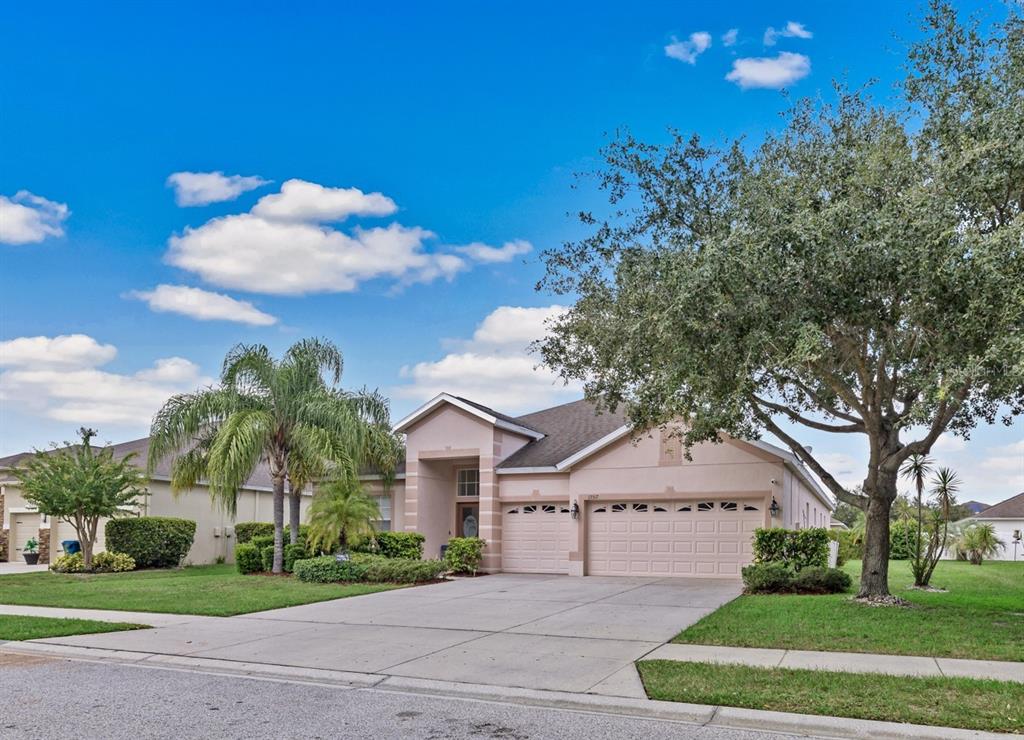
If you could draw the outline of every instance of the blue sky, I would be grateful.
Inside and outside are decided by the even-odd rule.
[[[113,441],[144,434],[158,399],[214,377],[225,351],[236,342],[263,342],[278,352],[303,335],[327,336],[346,352],[346,385],[379,387],[391,396],[397,418],[443,387],[516,412],[575,398],[575,391],[556,389],[521,350],[559,300],[534,291],[541,250],[580,233],[569,214],[593,202],[593,193],[572,188],[574,172],[592,167],[608,133],[626,125],[643,139],[662,140],[669,126],[713,137],[757,136],[777,123],[786,98],[826,91],[835,76],[857,85],[876,78],[878,95],[887,96],[902,64],[901,38],[916,36],[911,4],[882,2],[685,4],[515,3],[392,4],[383,9],[327,3],[176,3],[4,5],[0,14],[0,214],[0,343],[0,454],[70,437],[85,422]],[[1017,426],[979,430],[968,446],[946,439],[938,456],[962,471],[973,497],[994,502],[1024,488],[1024,430]],[[859,477],[861,451],[847,441],[808,437],[848,481]]]

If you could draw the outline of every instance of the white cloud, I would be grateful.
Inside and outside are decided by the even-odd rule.
[[[201,377],[198,366],[184,358],[174,357],[159,359],[150,367],[128,374],[110,372],[99,368],[114,358],[117,349],[84,335],[19,338],[0,343],[0,356],[6,369],[0,372],[0,402],[20,407],[31,414],[71,424],[106,424],[138,427],[148,424],[152,416],[172,394],[190,390],[209,383],[209,379]]]
[[[743,89],[763,88],[768,89],[780,89],[807,76],[811,68],[810,59],[805,55],[781,51],[776,57],[763,58],[742,58],[734,61],[732,71],[725,76],[727,80],[734,82]]]
[[[695,64],[697,57],[711,46],[711,35],[703,31],[691,33],[687,40],[680,40],[673,36],[672,42],[664,47],[665,56],[691,64]]]
[[[38,243],[51,236],[59,237],[64,235],[63,222],[71,215],[67,204],[54,202],[25,190],[20,190],[11,198],[0,195],[0,243],[15,244]]]
[[[532,249],[532,245],[524,240],[508,241],[500,247],[495,247],[477,242],[455,248],[455,251],[466,255],[477,262],[486,263],[503,263],[512,261],[515,257],[529,253]]]
[[[555,305],[549,307],[533,308],[503,306],[492,311],[477,327],[471,339],[460,342],[459,351],[448,353],[439,360],[421,362],[401,368],[400,376],[408,382],[393,389],[393,395],[422,402],[442,392],[453,393],[509,413],[523,412],[579,397],[583,393],[578,385],[565,386],[552,371],[538,366],[540,358],[527,352],[529,344],[545,335],[545,321],[563,314],[566,307]]]
[[[967,443],[963,438],[948,434],[941,434],[932,447],[933,452],[938,453],[955,453],[963,451],[967,448]]]
[[[257,176],[226,175],[221,171],[203,173],[183,171],[171,174],[166,181],[167,187],[174,187],[176,203],[180,206],[201,206],[216,202],[230,201],[235,199],[244,192],[269,184],[269,181]]]
[[[764,32],[763,42],[765,46],[772,46],[776,44],[778,38],[792,38],[809,39],[813,38],[813,34],[802,24],[794,21],[788,21],[785,27],[781,29],[776,29],[769,26]]]
[[[15,367],[52,368],[94,366],[102,365],[114,359],[117,353],[116,347],[108,344],[101,344],[88,335],[74,334],[73,335],[22,337],[0,342],[0,367]]]
[[[455,249],[467,257],[429,247],[428,243],[436,238],[432,232],[419,226],[405,226],[396,222],[378,227],[355,226],[345,231],[325,224],[352,216],[390,215],[397,207],[391,199],[379,193],[366,194],[357,189],[328,188],[298,180],[288,180],[279,193],[263,197],[249,212],[214,218],[169,239],[166,262],[192,272],[208,282],[221,287],[271,294],[294,295],[321,292],[350,292],[372,279],[391,279],[397,287],[443,279],[451,280],[473,262],[488,263],[507,261],[531,249],[526,241],[511,241],[499,248],[477,243]]]
[[[736,44],[738,37],[738,29],[732,28],[722,35],[721,39],[724,46],[730,47]]]
[[[226,295],[186,286],[161,284],[151,291],[131,291],[127,297],[145,301],[152,311],[176,313],[200,320],[224,320],[258,326],[268,326],[277,323],[277,318],[258,309],[250,302],[237,300]]]
[[[282,184],[281,192],[261,197],[250,213],[265,219],[313,223],[322,223],[340,221],[351,215],[366,216],[385,216],[396,212],[397,206],[393,200],[380,193],[366,193],[356,188],[329,188],[318,184],[297,179],[291,179]]]

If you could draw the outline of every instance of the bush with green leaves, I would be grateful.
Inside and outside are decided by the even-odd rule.
[[[77,553],[65,555],[58,558],[56,562],[51,565],[51,570],[60,573],[81,573],[85,571],[84,560],[82,553]]]
[[[450,571],[457,573],[476,573],[482,558],[482,551],[485,545],[485,541],[478,537],[454,537],[449,540],[443,561]]]
[[[312,583],[323,583],[354,582],[364,580],[368,566],[355,560],[338,561],[334,555],[326,555],[314,558],[298,560],[293,565],[293,573],[300,581]]]
[[[394,531],[382,531],[375,534],[378,555],[388,558],[417,560],[422,559],[425,536],[418,532]]]
[[[113,519],[107,522],[105,530],[107,550],[127,554],[133,558],[137,568],[178,568],[192,547],[196,530],[196,521],[178,518],[145,516]]]
[[[363,580],[376,583],[421,583],[436,580],[449,568],[442,560],[414,560],[407,558],[389,558],[378,555],[356,555],[353,559],[367,569]]]
[[[798,571],[806,567],[817,566],[824,567],[828,565],[829,547],[829,532],[824,528],[808,528],[797,530],[778,528],[758,528],[755,532],[753,547],[755,563],[764,563],[777,562],[782,563],[794,571]]]
[[[848,590],[852,584],[852,577],[844,571],[837,568],[824,568],[816,566],[811,566],[803,569],[796,574],[792,582],[792,589],[798,593],[815,594],[840,593]]]
[[[235,539],[237,543],[249,543],[254,537],[263,536],[268,536],[272,538],[274,533],[274,527],[273,523],[267,522],[259,522],[251,521],[249,522],[239,522],[234,525]],[[300,525],[299,530],[299,540],[306,540],[308,533],[308,525]],[[284,528],[284,538],[286,545],[290,540],[290,529],[287,524]]]
[[[262,572],[263,567],[260,549],[251,543],[242,543],[235,546],[235,561],[238,572],[242,574],[250,574]]]
[[[117,572],[125,572],[135,570],[136,564],[133,558],[129,554],[108,551],[104,551],[94,555],[92,564],[94,572],[100,573]]]
[[[909,520],[898,520],[890,523],[890,551],[889,556],[890,560],[907,560],[912,557],[914,550],[914,541],[917,536],[917,523]]]
[[[862,532],[851,530],[833,530],[830,536],[839,543],[838,561],[837,565],[840,565],[851,560],[860,560],[863,556],[863,545]]]
[[[791,590],[794,574],[790,567],[780,561],[768,561],[770,562],[755,563],[742,568],[742,578],[746,592],[755,594],[772,593],[783,593]]]
[[[265,547],[260,549],[260,559],[262,571],[267,572],[272,571],[274,554],[274,548],[272,544],[270,547]]]
[[[257,547],[261,551],[268,547],[273,548],[274,542],[273,534],[268,535],[259,535],[250,539],[248,543]]]
[[[284,568],[285,572],[289,573],[293,572],[294,563],[299,560],[307,559],[309,555],[304,544],[301,541],[297,543],[285,545],[284,552]]]

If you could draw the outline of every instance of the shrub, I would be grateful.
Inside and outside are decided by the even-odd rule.
[[[55,563],[51,565],[51,570],[61,573],[80,573],[85,571],[83,554],[80,552],[73,554],[60,556]]]
[[[890,560],[906,560],[912,557],[914,540],[917,535],[917,523],[909,520],[898,520],[890,523]]]
[[[376,533],[375,538],[378,552],[382,557],[402,559],[417,560],[422,559],[425,536],[417,532],[405,532],[384,531]]]
[[[828,563],[828,552],[829,532],[824,528],[810,528],[799,530],[791,530],[780,528],[760,528],[755,531],[753,548],[755,563],[781,563],[796,571],[813,566],[826,567]]]
[[[192,546],[196,529],[196,521],[167,517],[128,517],[108,520],[105,528],[106,546],[109,550],[131,556],[138,568],[171,568],[180,566]]]
[[[449,539],[444,559],[444,563],[450,571],[457,573],[475,573],[479,566],[482,556],[482,551],[485,544],[483,539],[476,537],[457,537]]]
[[[796,575],[792,582],[793,589],[800,593],[837,593],[847,591],[852,583],[852,578],[845,572],[836,568],[829,569],[816,566],[812,566],[803,569]]]
[[[135,570],[136,564],[134,560],[130,555],[122,553],[108,551],[98,553],[93,556],[92,563],[93,570],[98,573],[111,572],[123,572]]]
[[[236,567],[239,573],[244,574],[249,574],[261,572],[263,568],[261,556],[261,551],[254,545],[250,543],[242,543],[235,546],[235,557]]]
[[[251,542],[254,537],[263,536],[273,537],[274,531],[274,525],[270,522],[239,522],[234,525],[236,543],[242,544]],[[299,536],[300,540],[306,540],[308,532],[308,525],[300,525],[299,532]],[[290,528],[286,525],[284,528],[284,537],[286,544],[290,539],[289,533]]]
[[[839,544],[839,565],[849,561],[862,559],[863,555],[863,543],[857,532],[846,530],[834,531],[835,538]]]
[[[751,593],[781,593],[791,591],[794,575],[792,570],[782,562],[774,561],[772,562],[756,563],[742,568],[742,577],[746,592]]]
[[[264,547],[259,550],[260,555],[261,569],[265,572],[270,572],[273,568],[274,552],[274,548],[272,547]]]
[[[285,545],[284,550],[284,570],[289,573],[293,572],[294,563],[298,560],[306,559],[308,556],[305,546],[302,542]]]
[[[272,534],[270,535],[258,535],[249,540],[249,544],[256,546],[261,551],[267,548],[273,548],[274,542],[274,538]]]
[[[364,580],[376,583],[418,583],[436,580],[448,567],[442,560],[413,560],[406,558],[389,558],[378,555],[358,555],[353,559],[366,569]]]
[[[365,564],[353,560],[343,561],[338,561],[332,554],[314,558],[297,560],[293,567],[294,574],[300,581],[314,583],[330,583],[359,581],[364,579],[367,569]]]

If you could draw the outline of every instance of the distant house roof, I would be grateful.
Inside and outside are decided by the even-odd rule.
[[[978,514],[987,509],[992,505],[981,502],[972,500],[960,504],[973,514]]]
[[[1001,502],[993,505],[985,509],[980,513],[979,518],[984,519],[996,518],[1001,519],[1024,519],[1024,491]]]

